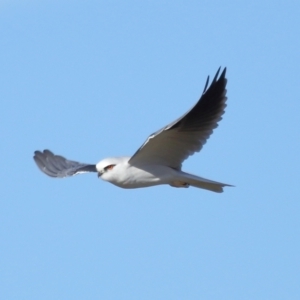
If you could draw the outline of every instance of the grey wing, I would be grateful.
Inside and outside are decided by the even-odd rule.
[[[147,163],[165,165],[179,170],[183,161],[188,157],[196,152],[200,151],[203,146],[218,124],[225,111],[227,97],[226,96],[226,67],[218,78],[220,67],[208,88],[209,76],[202,95],[194,107],[184,115],[175,121],[160,130],[149,136],[145,143],[142,145],[129,161],[130,164],[140,164]]]
[[[34,153],[34,160],[41,171],[47,175],[51,177],[61,178],[76,175],[81,173],[92,172],[97,172],[96,165],[86,164],[68,160],[63,157],[58,155],[54,155],[51,151],[47,150],[42,151],[44,152],[36,151]]]

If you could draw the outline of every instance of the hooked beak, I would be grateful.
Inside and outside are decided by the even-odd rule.
[[[97,175],[99,179],[102,175],[104,173],[100,171],[99,173],[98,171],[98,175]]]

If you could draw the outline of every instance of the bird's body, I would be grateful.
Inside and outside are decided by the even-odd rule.
[[[216,192],[222,192],[224,187],[229,185],[207,179],[181,171],[181,164],[187,157],[199,151],[213,131],[224,112],[226,99],[226,81],[225,74],[226,70],[225,68],[218,80],[218,71],[213,81],[207,90],[208,80],[203,93],[200,99],[190,111],[180,118],[160,130],[149,136],[145,143],[138,150],[132,157],[124,157],[106,158],[95,165],[80,163],[68,160],[61,156],[55,155],[48,150],[41,151],[35,151],[34,159],[41,171],[52,177],[66,177],[88,172],[97,172],[99,177],[119,187],[128,189],[135,188],[148,187],[157,185],[166,184],[176,187],[182,187],[186,188],[192,186]]]
[[[98,170],[103,170],[105,167],[113,162],[117,164],[113,168],[113,172],[104,172],[101,176],[102,179],[111,183],[119,187],[129,189],[147,187],[164,184],[168,184],[174,187],[182,187],[187,188],[189,185],[218,192],[222,192],[222,187],[227,185],[217,182],[216,182],[190,174],[162,165],[143,164],[139,165],[132,165],[129,163],[130,157],[122,157],[118,158],[107,158],[95,165]]]
[[[159,165],[151,165],[137,166],[128,164],[129,158],[120,158],[120,162],[114,167],[113,172],[105,172],[101,177],[102,179],[107,181],[119,187],[129,189],[143,187],[148,187],[161,184],[166,184],[170,183],[176,172],[176,171],[168,167]],[[97,164],[98,168],[101,170],[100,166],[101,165]]]

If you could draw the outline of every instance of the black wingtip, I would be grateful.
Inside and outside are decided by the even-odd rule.
[[[221,69],[221,65],[217,71],[212,83],[216,82],[217,81],[225,78],[227,68],[225,67],[222,72],[220,76],[219,75]]]
[[[215,83],[217,79],[220,71],[221,70],[221,66],[220,66],[217,71],[212,82],[213,83],[214,81]]]
[[[209,83],[209,78],[211,77],[208,76],[205,84],[204,89],[202,93],[203,94],[204,94],[207,88]]]
[[[220,76],[219,75],[221,68],[221,66],[220,66],[217,71],[211,83],[211,85],[212,85],[218,81],[226,79],[225,78],[225,77],[227,69],[226,67],[224,68]],[[206,93],[207,89],[208,89],[209,81],[209,76],[208,76],[206,81],[204,89],[202,94]]]
[[[225,67],[221,74],[219,79],[221,79],[225,78],[227,69],[227,67]]]

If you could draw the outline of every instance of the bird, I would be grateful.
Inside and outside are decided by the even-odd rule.
[[[178,188],[187,188],[191,186],[214,192],[221,193],[224,187],[232,185],[211,180],[185,172],[181,170],[183,161],[196,152],[200,151],[217,126],[225,111],[226,103],[227,99],[226,94],[226,87],[227,81],[225,67],[219,77],[220,67],[209,86],[209,75],[207,78],[204,89],[200,98],[196,104],[186,113],[182,116],[166,126],[150,135],[138,150],[130,157],[116,157],[106,158],[95,164],[90,164],[69,160],[48,150],[34,152],[34,161],[42,172],[51,177],[58,178],[70,177],[79,174],[91,172],[96,172],[101,179],[122,188],[129,189],[148,187],[165,184]]]

